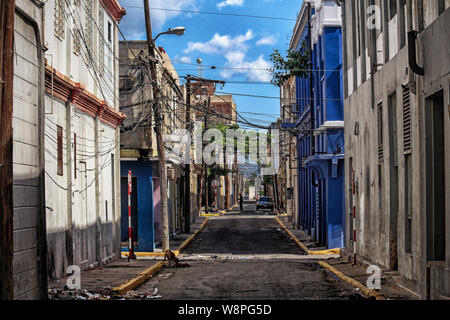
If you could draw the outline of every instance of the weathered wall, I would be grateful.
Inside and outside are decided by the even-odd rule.
[[[82,1],[70,8],[65,4],[62,23],[65,35],[58,37],[55,33],[55,9],[56,1],[50,1],[45,4],[46,23],[45,32],[47,71],[45,106],[45,156],[46,188],[46,206],[48,253],[48,270],[50,278],[59,278],[65,275],[68,266],[75,265],[85,269],[105,262],[120,253],[120,179],[119,130],[116,122],[120,115],[111,113],[118,109],[118,58],[117,23],[99,1],[91,1],[93,8],[88,10],[86,1]],[[63,174],[58,176],[57,163],[57,126],[63,128]],[[77,30],[81,30],[80,47],[79,53],[75,48]],[[85,46],[88,37],[92,37],[92,46]],[[112,33],[108,35],[108,23]]]
[[[398,44],[399,38],[391,39],[398,36],[395,16],[389,23],[389,44],[389,55],[379,67],[373,78],[374,98],[372,107],[372,95],[370,73],[367,73],[367,80],[362,79],[362,84],[352,82],[363,72],[361,66],[354,64],[351,26],[349,12],[353,3],[346,3],[346,59],[348,63],[348,70],[345,80],[348,93],[345,104],[346,179],[346,185],[351,186],[351,162],[355,171],[357,187],[356,204],[356,248],[357,254],[387,268],[396,268],[393,258],[398,254],[398,269],[403,277],[404,284],[425,298],[427,293],[427,267],[431,268],[430,278],[431,298],[438,298],[442,295],[449,295],[450,287],[449,276],[450,234],[446,231],[446,261],[427,261],[427,206],[426,141],[428,133],[425,126],[426,112],[425,98],[443,89],[444,101],[445,163],[449,164],[450,148],[450,115],[448,110],[450,90],[450,60],[448,31],[450,27],[450,11],[447,3],[447,10],[438,17],[438,13],[433,13],[433,21],[428,15],[436,10],[436,6],[426,7],[425,24],[427,28],[420,34],[417,42],[418,48],[418,64],[425,68],[425,77],[415,76],[417,93],[411,92],[412,190],[411,250],[406,250],[406,223],[407,217],[405,196],[406,192],[406,175],[405,168],[403,108],[403,90],[410,80],[407,44],[403,48]],[[398,150],[393,150],[390,146],[388,97],[396,92],[396,117]],[[395,155],[398,159],[398,195],[393,198],[389,182],[393,178],[390,163]],[[378,105],[382,106],[383,156],[380,162],[378,150],[379,145],[377,111]],[[346,233],[346,246],[349,251],[353,250],[351,217],[347,214]],[[445,173],[445,195],[449,192],[450,170],[447,164]],[[346,198],[347,212],[351,211],[352,195],[347,186]],[[448,230],[450,218],[449,199],[446,199],[446,230]],[[378,47],[378,63],[383,62],[386,49]],[[397,203],[398,209],[396,220],[391,220],[392,210]],[[397,239],[396,243],[391,241],[393,234]],[[383,40],[383,34],[379,34],[379,39]],[[354,133],[359,124],[358,134]]]
[[[42,230],[41,189],[43,187],[41,178],[40,139],[40,114],[43,108],[42,93],[42,62],[40,52],[40,25],[42,12],[31,1],[17,0],[16,5],[14,41],[15,54],[14,58],[13,109],[13,160],[14,210],[13,234],[14,240],[13,269],[14,293],[15,299],[37,299],[41,298],[46,289],[41,277],[40,251],[45,244],[40,237]]]

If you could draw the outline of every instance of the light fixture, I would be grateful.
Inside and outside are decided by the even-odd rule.
[[[156,40],[159,36],[164,34],[173,35],[181,36],[185,33],[186,29],[185,27],[178,27],[174,28],[169,28],[167,31],[159,33],[154,39],[155,42]]]

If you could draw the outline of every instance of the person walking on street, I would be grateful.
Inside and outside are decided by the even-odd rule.
[[[239,197],[240,207],[240,211],[243,211],[243,197],[241,193]]]

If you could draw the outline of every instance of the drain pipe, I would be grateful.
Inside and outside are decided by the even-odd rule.
[[[423,77],[424,73],[424,69],[417,64],[417,60],[416,45],[418,31],[413,30],[412,23],[412,0],[407,0],[407,27],[408,33],[407,31],[408,37],[408,54],[409,66],[412,72]],[[419,13],[422,12],[421,7],[422,1],[419,1],[419,7],[418,9]],[[422,23],[420,17],[418,22],[419,26],[419,30]]]

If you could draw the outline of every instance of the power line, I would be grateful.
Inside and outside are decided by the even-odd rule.
[[[285,21],[296,21],[297,19],[281,17],[265,16],[254,15],[244,14],[238,14],[228,13],[216,12],[206,11],[188,10],[174,9],[164,8],[151,8],[151,10],[160,11],[177,12],[182,13],[186,13],[201,14],[210,15],[229,16],[240,17],[260,19],[276,20]],[[143,7],[141,6],[123,5],[123,7],[133,9],[143,9]]]
[[[219,92],[215,92],[219,94],[231,95],[240,96],[251,97],[268,99],[287,100],[291,100],[296,101],[300,100],[313,101],[342,101],[345,99],[337,99],[339,98],[333,99],[326,99],[306,98],[286,98],[270,96],[256,95],[247,94],[239,93]]]
[[[228,67],[224,66],[204,65],[198,65],[198,64],[181,61],[181,60],[174,59],[170,61],[177,63],[187,65],[205,67],[211,69],[203,69],[203,71],[220,70],[239,70],[260,71],[269,71],[269,69],[265,68],[260,68],[238,67]],[[305,72],[342,72],[341,70],[337,69],[332,70],[324,69],[298,69],[297,68],[290,70],[292,69],[286,70],[280,69],[280,71]]]

